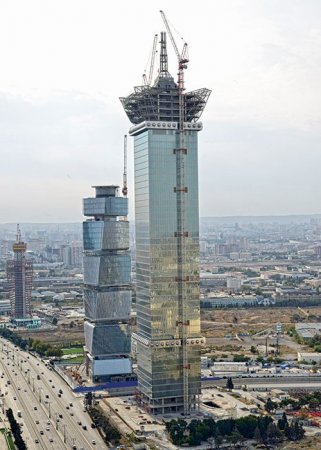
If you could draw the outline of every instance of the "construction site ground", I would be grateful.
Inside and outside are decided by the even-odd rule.
[[[277,323],[281,323],[283,333],[280,342],[281,353],[284,357],[297,358],[297,352],[301,350],[308,350],[308,346],[303,346],[294,341],[291,337],[286,334],[286,331],[295,326],[295,323],[299,321],[321,321],[321,307],[310,307],[305,311],[290,307],[280,308],[269,307],[271,308],[262,308],[214,309],[201,311],[201,323],[202,333],[206,338],[207,353],[219,356],[223,353],[227,353],[242,354],[249,353],[251,346],[257,347],[261,345],[266,346],[266,337],[268,337],[268,345],[276,346],[276,334],[274,331]],[[257,333],[263,334],[257,337]]]
[[[37,340],[61,347],[68,346],[72,345],[77,342],[78,343],[84,344],[84,329],[82,320],[77,322],[73,321],[74,325],[70,328],[70,324],[72,322],[66,319],[64,322],[58,323],[58,326],[53,328],[49,331],[41,328],[37,329],[29,330],[15,330],[19,335],[25,339],[31,338]]]

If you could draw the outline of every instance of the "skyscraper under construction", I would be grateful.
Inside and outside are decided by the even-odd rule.
[[[14,319],[25,319],[30,318],[30,305],[32,288],[33,270],[32,262],[26,259],[26,251],[27,245],[22,241],[20,228],[18,224],[17,229],[16,241],[13,245],[13,250],[14,256],[13,260],[7,261],[7,276],[9,285],[11,306],[11,317]]]
[[[151,413],[159,413],[182,411],[186,414],[190,413],[196,406],[201,387],[200,357],[203,340],[200,333],[199,277],[199,220],[198,197],[198,133],[203,127],[198,120],[205,106],[210,93],[209,89],[201,89],[191,92],[184,93],[184,70],[188,62],[186,43],[181,54],[178,51],[164,14],[162,13],[165,24],[178,58],[179,69],[177,84],[168,71],[166,33],[162,31],[160,41],[160,66],[158,75],[153,84],[145,78],[145,84],[135,88],[134,93],[120,99],[128,117],[134,125],[130,130],[130,135],[134,136],[135,190],[137,332],[133,335],[137,344],[138,376],[138,398]],[[156,55],[154,45],[152,58]]]

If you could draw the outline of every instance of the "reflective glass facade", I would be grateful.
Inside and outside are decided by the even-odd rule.
[[[129,221],[124,221],[108,220],[106,221],[87,221],[83,223],[83,232],[84,250],[91,250],[98,251],[102,249],[109,250],[129,249]]]
[[[87,321],[85,324],[86,347],[91,355],[99,356],[99,359],[105,359],[101,357],[110,357],[116,355],[124,355],[128,356],[131,348],[130,344],[131,340],[129,327],[128,324],[94,324]]]
[[[98,256],[85,254],[83,261],[84,267],[84,284],[92,286],[111,286],[126,285],[130,284],[130,274],[131,268],[130,255],[117,253],[115,254],[109,254]]]
[[[134,134],[135,177],[136,261],[137,347],[139,388],[152,410],[180,410],[183,404],[183,357],[178,320],[179,314],[178,305],[177,270],[177,201],[175,189],[177,182],[175,149],[179,148],[179,138],[177,130],[149,128],[146,126]],[[184,299],[185,317],[189,323],[187,334],[191,343],[188,349],[189,370],[188,375],[188,388],[191,407],[195,406],[195,400],[200,391],[200,313],[199,290],[199,222],[198,199],[198,151],[196,130],[185,130],[185,145],[187,152],[185,159],[185,183],[187,190],[185,201],[185,225],[188,235],[185,239],[185,257],[183,261],[183,272],[188,275],[188,280],[184,285]]]
[[[84,199],[84,215],[92,217],[83,223],[84,259],[84,294],[85,322],[84,326],[87,355],[93,381],[106,381],[118,371],[117,375],[124,375],[131,372],[130,349],[130,328],[128,324],[131,308],[131,262],[129,252],[129,225],[126,219],[128,204],[127,198],[117,197],[118,191],[117,186],[97,186],[95,198]],[[123,361],[116,365],[111,362],[119,358]],[[102,361],[95,365],[94,361]],[[104,367],[105,373],[101,373]]]
[[[85,316],[89,319],[97,321],[101,321],[107,319],[124,320],[128,320],[130,316],[131,304],[131,290],[124,291],[122,287],[119,287],[114,289],[102,290],[84,289],[84,296]]]
[[[112,216],[126,216],[128,209],[128,202],[127,198],[119,197],[108,197],[106,198],[102,197],[97,198],[88,198],[84,199],[83,203],[84,207],[84,215],[89,216],[101,215]]]

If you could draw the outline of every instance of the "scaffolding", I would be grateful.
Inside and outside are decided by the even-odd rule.
[[[188,92],[180,96],[180,88],[168,71],[168,63],[166,41],[166,33],[162,31],[160,43],[161,48],[160,55],[160,68],[159,73],[152,86],[148,84],[134,87],[134,92],[126,97],[120,97],[120,100],[129,119],[134,124],[138,124],[144,121],[161,121],[180,122],[180,117],[186,122],[195,122],[199,120],[204,109],[211,92],[209,89],[203,88]],[[183,103],[180,106],[180,97]]]

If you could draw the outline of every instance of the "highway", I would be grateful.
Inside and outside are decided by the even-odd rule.
[[[29,449],[45,449],[60,450],[67,449],[88,450],[93,449],[102,450],[107,448],[96,428],[91,428],[92,422],[83,405],[83,397],[76,397],[69,387],[53,369],[38,358],[17,348],[11,343],[1,337],[0,342],[0,373],[1,404],[2,410],[11,407],[17,421],[22,424],[22,435],[27,444]],[[18,411],[21,411],[21,418],[18,418]]]

